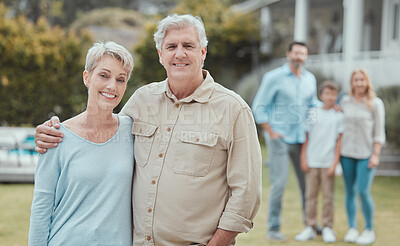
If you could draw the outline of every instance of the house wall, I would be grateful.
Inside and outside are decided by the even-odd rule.
[[[382,25],[382,30],[381,35],[382,37],[381,50],[388,51],[393,50],[400,49],[400,12],[400,0],[384,0],[383,3],[382,16],[383,14]],[[398,15],[397,18],[397,24],[394,23],[394,14],[395,6],[397,6]],[[397,31],[398,37],[397,35],[397,40],[393,39],[393,31],[397,26]]]
[[[363,68],[367,70],[371,77],[373,83],[376,88],[393,85],[400,85],[400,80],[395,72],[400,68],[400,41],[398,46],[393,48],[393,42],[391,43],[390,52],[384,52],[389,49],[385,42],[385,38],[388,34],[390,25],[388,20],[390,10],[388,2],[400,2],[400,0],[364,0],[361,11],[362,11],[361,34],[360,43],[357,47],[361,52],[352,50],[352,55],[346,57],[343,52],[343,44],[342,40],[343,30],[343,20],[344,16],[343,3],[350,0],[335,1],[325,0],[318,1],[314,0],[310,0],[308,44],[310,49],[310,55],[305,66],[313,71],[317,72],[327,78],[333,79],[340,83],[344,90],[348,90],[350,74],[356,68]],[[293,17],[287,16],[293,14],[292,9],[294,9],[295,1],[283,1],[278,4],[271,6],[273,15],[274,30],[278,30],[281,33],[289,33],[293,27]],[[277,51],[281,52],[274,57],[284,57],[285,51],[281,46],[285,48],[291,40],[293,35],[280,36],[286,39],[280,39]],[[285,61],[285,59],[280,59],[280,61]],[[283,27],[287,29],[282,31]]]
[[[315,72],[322,74],[328,78],[334,79],[338,83],[341,85],[344,91],[348,91],[350,86],[349,81],[351,73],[355,68],[362,68],[366,70],[370,77],[373,85],[376,89],[383,87],[394,85],[400,85],[400,78],[397,73],[397,72],[400,67],[400,50],[389,52],[388,53],[376,51],[358,53],[356,60],[344,62],[341,54],[313,55],[309,56],[306,65],[307,68]]]
[[[310,49],[310,55],[305,65],[308,69],[321,75],[321,77],[333,79],[341,85],[344,91],[349,91],[349,79],[352,71],[357,68],[365,68],[370,76],[374,87],[377,88],[395,85],[400,85],[400,78],[397,73],[400,66],[400,39],[395,42],[388,43],[389,28],[394,26],[390,24],[391,12],[393,8],[393,3],[400,3],[400,0],[364,0],[361,11],[362,21],[360,22],[361,38],[356,50],[349,56],[342,52],[343,45],[340,39],[343,32],[343,24],[344,13],[343,4],[354,0],[310,0],[308,42]],[[272,16],[273,29],[275,37],[273,57],[280,57],[260,66],[252,75],[244,76],[242,81],[250,81],[254,84],[258,84],[262,74],[275,68],[286,62],[285,54],[288,43],[293,40],[293,20],[295,0],[283,0],[275,4],[270,5]]]
[[[343,9],[341,1],[333,0],[309,0],[309,21],[308,36],[309,53],[312,54],[340,52],[342,48],[341,41],[341,37],[343,22]],[[271,11],[271,15],[273,26],[272,36],[273,44],[273,57],[279,57],[284,56],[288,45],[293,39],[295,8],[295,0],[283,0],[269,6]]]

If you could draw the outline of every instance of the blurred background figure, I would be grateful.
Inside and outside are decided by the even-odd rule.
[[[346,208],[349,226],[349,229],[344,239],[345,242],[355,242],[359,244],[370,244],[375,241],[374,224],[374,202],[371,193],[371,187],[379,160],[382,146],[385,142],[385,114],[384,105],[381,99],[376,96],[369,77],[365,70],[361,69],[357,69],[352,72],[350,83],[351,89],[348,96],[344,96],[340,103],[344,113],[344,128],[341,151],[341,162],[346,190]],[[365,222],[364,229],[360,237],[357,228],[357,216],[356,195],[359,195]]]
[[[289,63],[267,73],[263,77],[260,87],[254,100],[252,106],[253,112],[255,116],[256,123],[261,125],[267,145],[268,153],[268,165],[270,173],[269,179],[271,184],[269,196],[268,229],[267,235],[269,239],[281,241],[286,240],[285,236],[280,232],[281,223],[280,218],[283,194],[286,186],[289,174],[289,157],[290,157],[296,173],[300,191],[303,213],[303,218],[305,218],[305,181],[304,174],[300,167],[300,158],[301,144],[306,140],[305,127],[305,120],[307,110],[319,104],[317,96],[317,85],[315,76],[304,68],[303,64],[307,58],[308,54],[308,46],[304,43],[295,41],[289,44],[286,54]]]

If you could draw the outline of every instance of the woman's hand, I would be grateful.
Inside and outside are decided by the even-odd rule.
[[[375,154],[372,154],[369,160],[368,168],[371,168],[369,169],[377,167],[379,164],[379,155]]]

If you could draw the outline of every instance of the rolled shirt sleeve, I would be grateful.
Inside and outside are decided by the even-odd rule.
[[[274,93],[274,89],[272,88],[271,75],[270,77],[268,73],[263,76],[261,83],[261,84],[252,104],[252,108],[254,115],[255,120],[257,124],[260,124],[265,123],[269,121],[269,108],[268,110],[269,105],[271,105]]]
[[[233,138],[228,150],[227,175],[228,185],[232,191],[221,218],[218,227],[225,230],[240,232],[248,232],[253,226],[252,222],[259,208],[261,200],[261,153],[259,145],[254,121],[251,112],[249,108],[242,108],[233,124],[232,134]]]

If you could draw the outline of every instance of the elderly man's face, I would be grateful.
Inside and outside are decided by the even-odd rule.
[[[202,49],[199,41],[198,34],[195,27],[188,27],[181,29],[176,29],[168,30],[162,44],[161,48],[158,52],[160,61],[166,70],[169,81],[176,83],[178,81],[183,81],[183,82],[192,80],[195,82],[200,78],[202,78],[202,63],[206,56],[206,47]]]
[[[308,50],[306,46],[300,45],[295,44],[295,45],[292,46],[292,50],[287,52],[287,54],[286,54],[290,64],[295,68],[300,68],[300,66],[304,63],[308,56]]]

